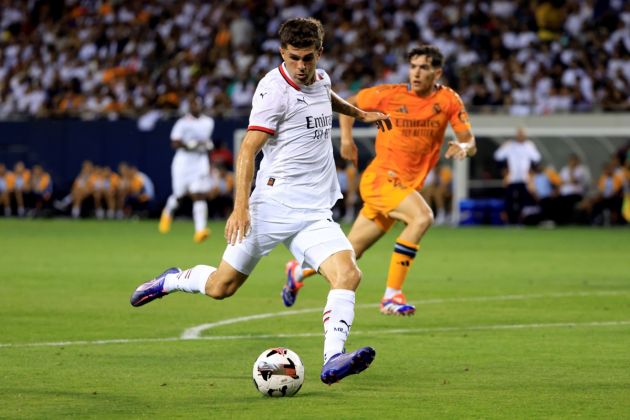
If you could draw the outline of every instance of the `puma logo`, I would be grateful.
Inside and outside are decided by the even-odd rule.
[[[266,92],[261,92],[260,95],[262,100],[264,97],[265,94],[266,96],[267,92]]]
[[[300,98],[297,98],[298,103],[299,102],[303,102],[306,105],[308,105],[304,98],[304,97]]]

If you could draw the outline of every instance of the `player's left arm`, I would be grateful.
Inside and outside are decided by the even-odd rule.
[[[456,160],[462,160],[468,157],[474,156],[477,152],[476,142],[473,134],[471,130],[467,130],[463,131],[455,132],[456,140],[449,141],[447,150],[445,154],[445,158],[452,158]]]
[[[382,131],[389,130],[393,127],[389,116],[380,112],[366,111],[360,109],[346,101],[331,90],[332,111],[352,117],[366,123],[376,123],[377,127]]]

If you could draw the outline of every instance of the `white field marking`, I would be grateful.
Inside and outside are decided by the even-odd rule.
[[[630,292],[624,291],[601,291],[597,292],[569,292],[544,294],[514,295],[471,297],[436,299],[431,299],[413,302],[409,302],[416,305],[426,305],[448,303],[475,302],[500,301],[523,300],[531,299],[573,297],[592,296],[605,296],[630,294]],[[180,336],[183,339],[196,339],[201,337],[201,333],[205,331],[216,327],[255,320],[284,316],[317,312],[321,312],[323,308],[307,308],[309,309],[282,311],[284,312],[269,313],[233,318],[216,322],[203,324],[186,329]],[[368,308],[377,307],[381,304],[361,304],[354,307],[359,308]]]
[[[598,321],[577,323],[577,322],[546,323],[485,325],[454,327],[434,327],[391,329],[365,330],[352,331],[352,335],[366,335],[364,336],[391,334],[430,333],[505,330],[539,329],[546,328],[578,328],[607,327],[630,326],[630,320],[617,320],[615,321]],[[126,339],[66,341],[62,342],[18,343],[0,343],[0,348],[50,347],[63,347],[77,345],[95,345],[164,342],[193,341],[212,341],[266,339],[322,337],[322,332],[314,333],[272,334],[246,335],[212,336],[206,336],[193,339],[184,339],[180,337],[136,339]]]

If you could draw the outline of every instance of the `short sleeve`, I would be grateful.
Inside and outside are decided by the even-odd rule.
[[[451,110],[449,122],[454,132],[460,132],[470,130],[471,126],[468,114],[462,101],[459,95],[452,90],[451,106]]]
[[[258,85],[252,100],[252,108],[249,120],[248,130],[255,130],[262,131],[271,135],[275,135],[280,121],[282,117],[286,112],[286,96],[281,88],[272,83],[268,83],[263,79]]]

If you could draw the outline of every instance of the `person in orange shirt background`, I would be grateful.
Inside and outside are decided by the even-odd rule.
[[[106,215],[108,219],[113,219],[115,215],[117,200],[116,200],[120,183],[120,176],[111,170],[111,168],[107,166],[95,167],[95,171],[93,180],[91,184],[94,200],[95,214],[98,219],[103,219]],[[107,208],[106,214],[103,207],[103,200],[104,200]]]
[[[395,221],[401,221],[406,225],[397,240],[391,257],[386,287],[380,306],[381,313],[395,315],[410,315],[415,313],[415,306],[408,304],[402,289],[406,277],[419,248],[420,241],[433,222],[433,212],[419,192],[428,173],[438,162],[446,128],[450,124],[457,139],[450,141],[444,157],[461,160],[476,154],[476,144],[465,107],[458,94],[450,88],[437,83],[441,76],[444,59],[438,48],[430,45],[423,45],[409,51],[409,83],[382,85],[360,90],[357,95],[349,98],[348,102],[363,109],[382,112],[389,115],[394,126],[393,130],[378,133],[376,139],[376,155],[363,173],[360,183],[360,191],[364,204],[348,235],[349,239],[358,258],[391,228]],[[292,306],[305,278],[314,274],[313,270],[304,269],[294,260],[286,264],[287,281],[281,293],[285,306]],[[352,137],[353,118],[340,115],[341,143],[341,156],[357,165],[358,156],[357,148]]]
[[[52,179],[49,173],[45,171],[41,165],[37,164],[32,168],[31,188],[33,195],[34,206],[33,215],[35,216],[42,215],[50,206],[53,190],[53,184]]]
[[[12,193],[15,198],[18,216],[22,217],[26,215],[25,204],[25,195],[29,194],[31,190],[31,171],[27,169],[22,161],[15,162],[13,173],[14,175],[14,183]]]

